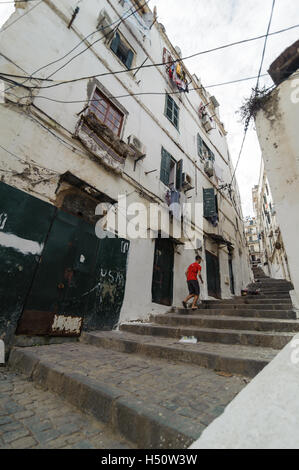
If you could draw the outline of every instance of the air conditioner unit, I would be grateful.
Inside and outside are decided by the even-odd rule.
[[[190,175],[186,173],[183,173],[183,180],[182,185],[185,190],[190,189],[194,188],[193,187],[192,183],[192,179]]]
[[[204,115],[203,119],[202,120],[203,125],[206,131],[207,132],[211,131],[213,128],[213,126],[208,115]]]
[[[136,152],[136,158],[139,158],[146,155],[146,148],[138,138],[134,135],[130,135],[128,138],[128,143]]]
[[[212,161],[211,160],[207,160],[209,161],[206,161],[204,168],[205,173],[210,177],[212,177],[214,174],[214,166]]]
[[[113,29],[114,29],[112,24],[113,22],[111,18],[107,12],[105,8],[103,8],[100,12],[98,19],[97,28],[98,30],[103,31],[104,35],[107,36],[111,33],[112,33]]]
[[[215,96],[211,96],[210,100],[212,104],[214,107],[214,108],[218,108],[220,105]]]

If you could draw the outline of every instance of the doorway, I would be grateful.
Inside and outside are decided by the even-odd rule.
[[[127,258],[130,244],[127,240],[116,238],[108,238],[101,240],[95,235],[95,228],[94,211],[97,201],[93,203],[79,195],[75,197],[72,193],[73,205],[68,197],[62,205],[63,209],[55,208],[55,214],[49,229],[42,253],[38,262],[24,306],[17,330],[17,334],[32,335],[65,336],[79,336],[82,328],[91,329],[111,330],[118,322],[125,292],[127,265]]]
[[[206,266],[207,274],[208,292],[209,296],[219,299],[221,298],[221,289],[220,278],[219,261],[218,257],[214,255],[208,251],[206,251]]]
[[[173,301],[173,280],[174,258],[174,243],[169,239],[158,238],[155,242],[155,248],[154,261],[152,285],[152,302],[163,305],[171,306]]]

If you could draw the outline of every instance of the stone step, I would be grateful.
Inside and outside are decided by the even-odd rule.
[[[201,305],[206,305],[223,304],[221,305],[230,304],[263,304],[261,305],[268,304],[284,304],[292,306],[292,303],[290,298],[286,299],[261,299],[257,296],[254,296],[254,298],[248,298],[248,296],[244,297],[230,299],[214,300],[204,300]]]
[[[284,294],[275,294],[275,296],[272,294],[260,294],[258,297],[259,299],[273,299],[277,301],[279,304],[279,300],[288,300],[290,303],[291,299],[289,294],[286,295]],[[258,296],[251,296],[247,297],[251,300],[251,299],[258,298],[256,297]]]
[[[207,343],[187,344],[181,344],[176,339],[147,336],[143,336],[123,331],[106,332],[98,331],[94,332],[83,333],[81,341],[91,345],[131,354],[139,354],[149,357],[159,358],[178,362],[196,364],[196,365],[219,371],[247,376],[252,378],[262,370],[277,354],[277,350],[269,348],[261,348],[250,346],[231,345]]]
[[[218,309],[214,308],[204,309],[197,309],[195,312],[190,309],[183,309],[178,308],[168,313],[172,313],[182,315],[207,315],[230,316],[244,317],[247,318],[249,317],[254,318],[264,318],[288,320],[296,320],[296,312],[289,310],[274,310],[276,309],[268,310],[260,309],[258,305],[256,309],[247,309],[244,305],[244,309],[236,308],[224,308]]]
[[[282,280],[276,279],[277,280],[271,279],[258,279],[260,280],[255,280],[255,281],[250,283],[250,285],[256,285],[260,284],[267,285],[276,285],[289,286],[287,287],[292,286],[292,284],[291,282],[286,280]]]
[[[270,286],[272,287],[260,287],[259,289],[262,294],[275,293],[279,294],[280,293],[284,294],[288,294],[291,289],[287,287],[279,287],[281,286],[274,287]]]
[[[239,316],[232,317],[228,316],[198,315],[186,315],[163,314],[159,315],[151,315],[150,320],[152,323],[156,323],[162,325],[168,325],[178,327],[194,327],[223,329],[244,330],[276,332],[293,332],[295,333],[299,331],[299,320],[266,319],[256,318],[255,319],[249,318],[243,318]]]
[[[214,309],[221,310],[225,309],[234,310],[241,310],[239,311],[248,310],[272,310],[289,311],[293,311],[292,306],[284,304],[256,304],[252,303],[248,304],[236,304],[232,303],[230,304],[214,303],[216,304],[209,304],[207,305],[203,304],[198,306],[199,311],[200,310]],[[173,311],[178,311],[174,307]],[[185,309],[179,308],[180,311]]]
[[[296,320],[296,312],[289,310],[268,310],[260,309],[258,305],[256,309],[247,309],[244,305],[244,309],[235,308],[233,307],[229,309],[227,308],[217,309],[216,307],[207,309],[198,309],[194,311],[190,309],[180,309],[180,308],[168,313],[172,313],[182,315],[207,315],[230,316],[234,316],[248,318],[263,318],[289,320]]]
[[[58,394],[85,413],[91,415],[141,449],[179,449],[188,448],[201,434],[205,427],[221,414],[226,406],[245,385],[248,380],[239,376],[223,377],[211,370],[191,364],[173,364],[173,362],[115,351],[79,342],[73,345],[65,344],[13,349],[10,356],[10,367],[26,376],[38,386]]]
[[[129,323],[120,325],[121,331],[125,331],[143,335],[158,336],[176,338],[180,339],[181,337],[186,336],[190,337],[194,336],[201,342],[207,342],[227,344],[239,344],[249,346],[256,346],[277,349],[282,349],[292,339],[295,334],[282,332],[277,333],[273,332],[258,332],[246,330],[225,330],[213,328],[185,327],[178,327],[159,325],[151,323]]]

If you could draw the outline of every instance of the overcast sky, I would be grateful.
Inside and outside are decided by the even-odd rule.
[[[159,21],[164,24],[167,33],[172,43],[180,47],[184,56],[232,42],[265,34],[267,29],[272,4],[271,0],[151,0],[149,6],[157,5]],[[248,44],[244,44],[204,55],[186,61],[186,65],[189,71],[200,77],[204,86],[257,75],[260,64],[263,46],[263,39]],[[243,135],[243,128],[237,113],[245,98],[249,96],[256,82],[255,80],[213,88],[208,88],[208,92],[215,95],[220,104],[221,117],[228,132],[228,140],[233,162],[236,163]],[[255,131],[252,124],[247,139],[242,158],[238,167],[237,176],[242,199],[244,216],[253,214],[251,195],[251,189],[258,181],[261,154]],[[271,31],[276,31],[299,23],[299,0],[277,0],[272,23]],[[299,36],[299,28],[275,36],[269,37],[265,59],[262,73],[266,73],[273,60],[287,47],[297,40]],[[4,3],[0,0],[0,26],[13,10],[13,5]],[[273,85],[270,77],[261,78],[261,85]]]

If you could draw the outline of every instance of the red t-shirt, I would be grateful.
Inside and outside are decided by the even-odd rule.
[[[197,280],[197,275],[201,273],[201,269],[202,269],[200,265],[196,262],[192,264],[191,264],[188,269],[187,276],[187,280]]]

